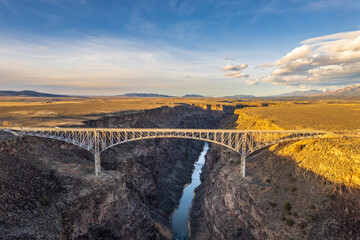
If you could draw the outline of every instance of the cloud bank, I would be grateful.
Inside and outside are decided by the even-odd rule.
[[[217,68],[221,61],[218,57],[221,53],[210,53],[199,52],[163,45],[154,48],[155,43],[148,44],[142,41],[130,41],[118,38],[92,37],[51,39],[31,36],[25,40],[0,36],[0,85],[3,90],[15,90],[30,89],[57,93],[76,94],[118,94],[130,91],[167,91],[171,94],[178,95],[185,93],[190,89],[199,91],[199,93],[210,94],[211,89],[222,89],[224,84],[219,82],[217,76],[218,72]],[[207,85],[209,89],[204,89],[203,85]]]
[[[279,68],[274,70],[270,76],[263,78],[263,81],[269,82],[275,84],[300,86],[298,85],[344,85],[360,82],[360,31],[354,31],[352,32],[346,32],[329,35],[308,39],[302,42],[301,46],[294,49],[279,60],[274,65]]]

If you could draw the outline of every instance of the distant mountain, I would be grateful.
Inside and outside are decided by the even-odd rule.
[[[61,95],[45,93],[36,92],[36,91],[25,90],[23,91],[0,91],[0,96],[6,96],[10,97],[11,96],[28,97],[70,97],[66,95]]]
[[[355,84],[357,85],[354,85],[340,89],[332,91],[325,92],[317,96],[330,96],[347,97],[351,97],[360,96],[360,84]]]
[[[151,93],[125,93],[127,94],[123,94],[122,96],[133,97],[150,97],[148,98],[155,97],[153,98],[160,97],[171,97],[173,96],[159,94]]]
[[[257,98],[253,95],[235,95],[231,96],[224,96],[224,98],[229,98],[242,99],[246,99]]]
[[[191,98],[202,97],[203,97],[205,96],[193,94],[187,94],[181,97]]]
[[[270,96],[273,97],[293,97],[308,96],[312,96],[317,95],[323,93],[323,91],[317,90],[308,90],[304,91],[295,91],[287,93],[279,94],[280,95]]]

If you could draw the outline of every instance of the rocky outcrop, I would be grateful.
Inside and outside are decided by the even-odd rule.
[[[6,134],[0,137],[0,234],[3,239],[161,239],[171,237],[169,217],[179,203],[183,186],[190,181],[193,164],[201,151],[202,143],[190,140],[170,139],[157,139],[127,143],[107,150],[101,156],[103,172],[100,177],[94,177],[93,158],[88,152],[73,145],[53,140],[30,137],[16,137]],[[224,113],[205,110],[188,106],[181,106],[173,108],[167,107],[124,115],[120,117],[109,117],[85,123],[92,127],[134,127],[217,128]]]

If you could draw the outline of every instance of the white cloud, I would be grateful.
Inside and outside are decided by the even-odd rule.
[[[247,74],[245,74],[240,71],[234,71],[227,73],[223,73],[223,77],[224,76],[232,78],[242,78],[244,77],[245,78],[250,76]]]
[[[275,63],[275,66],[279,66],[287,63],[288,62],[301,60],[305,59],[310,55],[312,54],[312,49],[310,46],[306,45],[302,45],[301,47],[298,47],[293,50],[286,55],[281,59]]]
[[[272,67],[273,66],[269,63],[271,62],[265,62],[263,63],[256,67],[256,68],[260,68],[263,69]]]
[[[245,78],[249,77],[249,75],[242,72],[242,70],[246,69],[249,66],[246,64],[241,64],[237,65],[227,64],[222,70],[224,71],[223,76],[231,78]]]
[[[246,80],[245,83],[249,85],[257,85],[259,83],[260,79],[248,79],[250,80]]]
[[[279,60],[274,65],[279,67],[273,71],[271,75],[264,78],[263,80],[274,84],[293,85],[343,85],[360,82],[360,31],[354,31],[329,35],[313,38],[303,41],[301,46],[294,49]]]
[[[239,71],[244,69],[248,67],[248,65],[247,64],[243,64],[235,65],[230,64],[226,65],[223,69],[223,71]]]

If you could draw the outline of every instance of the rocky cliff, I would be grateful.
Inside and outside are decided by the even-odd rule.
[[[170,216],[178,204],[184,185],[190,181],[193,164],[201,151],[202,143],[197,141],[174,139],[157,139],[127,143],[107,150],[101,156],[103,172],[100,177],[94,177],[93,156],[86,151],[70,144],[52,140],[33,137],[16,137],[5,133],[0,136],[0,234],[3,239],[158,239],[171,238],[170,223]],[[220,110],[216,112],[189,106],[180,106],[173,108],[166,107],[117,117],[109,117],[85,123],[91,127],[118,127],[217,128],[220,120],[224,115]]]
[[[247,175],[244,179],[241,175],[240,156],[220,146],[212,145],[206,157],[206,162],[201,175],[202,183],[196,190],[196,194],[190,215],[191,225],[191,239],[342,239],[360,239],[360,192],[358,188],[353,188],[333,182],[306,169],[301,167],[296,159],[279,154],[281,150],[294,143],[288,142],[255,152],[248,160],[247,167]],[[227,118],[226,125],[230,123],[235,118]]]

